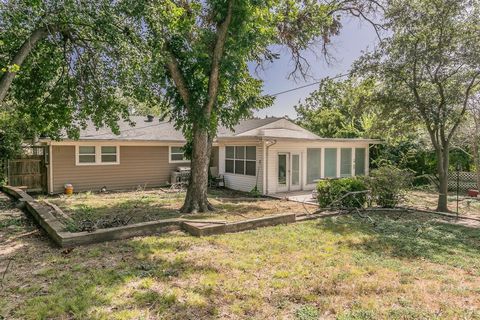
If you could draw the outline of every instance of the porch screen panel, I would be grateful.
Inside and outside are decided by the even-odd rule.
[[[317,180],[321,178],[321,148],[308,148],[307,151],[307,184],[311,184],[315,183],[315,180]]]
[[[326,148],[325,151],[325,165],[324,169],[325,177],[329,178],[333,178],[337,176],[336,174],[337,168],[337,149],[335,148]]]
[[[352,176],[352,149],[350,148],[341,148],[341,172],[341,177],[348,177]]]
[[[360,175],[358,176],[365,175],[365,168],[366,160],[365,162],[366,154],[366,149],[364,148],[355,148],[355,175]]]

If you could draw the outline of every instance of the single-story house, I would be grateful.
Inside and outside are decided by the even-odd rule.
[[[342,139],[322,138],[284,118],[269,117],[243,120],[231,130],[219,127],[218,135],[213,144],[211,166],[219,174],[224,176],[226,187],[242,191],[251,191],[256,185],[260,193],[265,195],[298,190],[313,190],[318,179],[362,175],[367,175],[369,167],[369,146],[378,141],[367,139]],[[155,187],[167,185],[170,181],[171,173],[179,167],[189,166],[189,161],[185,158],[182,150],[185,140],[181,132],[175,130],[171,123],[143,117],[131,117],[136,124],[134,127],[125,122],[120,123],[120,135],[114,135],[109,128],[96,129],[93,125],[81,131],[79,140],[64,139],[60,141],[42,140],[48,147],[48,193],[62,193],[66,184],[72,184],[75,191],[100,190],[103,186],[110,190],[124,190],[139,187]]]

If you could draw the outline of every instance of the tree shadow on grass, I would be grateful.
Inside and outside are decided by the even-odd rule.
[[[443,263],[464,268],[477,268],[478,273],[480,257],[480,229],[447,223],[438,220],[438,216],[421,213],[375,213],[363,217],[355,214],[351,215],[325,219],[317,225],[321,228],[340,235],[352,235],[352,239],[345,244],[353,249],[370,252],[382,256],[388,256],[406,259],[426,259],[432,262]]]
[[[209,318],[217,313],[214,292],[194,286],[185,288],[181,282],[208,273],[217,273],[216,269],[199,261],[190,260],[187,253],[191,246],[186,239],[179,237],[158,236],[134,239],[127,242],[120,241],[91,248],[98,251],[98,255],[88,258],[88,247],[76,249],[66,258],[61,258],[52,263],[48,270],[36,276],[34,283],[42,283],[42,277],[48,285],[31,287],[31,292],[21,293],[30,296],[19,309],[15,310],[15,316],[25,319],[70,318],[78,319],[115,317],[121,315],[125,318],[141,318],[147,315],[154,318],[183,319],[196,319]],[[58,250],[55,255],[62,256]]]

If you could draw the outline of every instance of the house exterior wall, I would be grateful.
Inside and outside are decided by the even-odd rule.
[[[300,190],[312,190],[315,188],[315,184],[307,184],[307,148],[321,148],[321,178],[325,178],[324,167],[325,163],[324,158],[324,152],[325,148],[337,148],[337,172],[336,176],[340,178],[340,148],[366,148],[365,170],[365,174],[368,175],[369,160],[368,155],[369,146],[368,143],[362,142],[339,141],[335,142],[311,141],[292,141],[278,140],[275,144],[270,146],[266,151],[266,182],[263,191],[264,194],[272,194],[285,191],[278,188],[277,178],[278,170],[278,153],[296,153],[300,154],[300,161],[301,165],[300,172]],[[352,172],[354,175],[354,154],[354,150],[352,150],[353,157],[352,162]]]
[[[260,193],[263,193],[263,144],[261,140],[255,139],[246,140],[227,142],[221,142],[218,144],[219,152],[219,173],[224,175],[226,187],[232,189],[247,192],[251,191],[256,185]],[[243,175],[225,172],[225,146],[256,146],[256,176]]]
[[[105,165],[76,165],[75,145],[62,146],[58,145],[53,145],[51,154],[52,162],[51,192],[56,193],[64,192],[64,184],[69,183],[73,185],[75,191],[98,191],[104,186],[111,190],[133,189],[139,186],[156,187],[165,185],[169,182],[171,171],[173,171],[180,165],[187,165],[189,164],[169,163],[169,146],[120,146],[119,151],[119,164]]]

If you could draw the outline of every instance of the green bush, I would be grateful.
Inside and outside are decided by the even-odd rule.
[[[405,195],[407,190],[411,187],[414,176],[411,170],[400,169],[394,166],[386,166],[380,167],[371,171],[370,175],[367,179],[367,183],[368,187],[371,191],[372,200],[380,207],[391,208],[396,207]]]
[[[318,200],[320,207],[326,207],[330,206],[339,207],[346,207],[350,208],[355,207],[362,207],[366,202],[366,194],[362,193],[354,194],[346,196],[345,195],[350,192],[361,191],[367,190],[367,188],[363,178],[352,177],[350,178],[346,178],[327,180],[322,180],[318,182],[317,186]],[[338,200],[342,198],[339,202],[332,203]],[[343,199],[342,196],[345,196]]]

